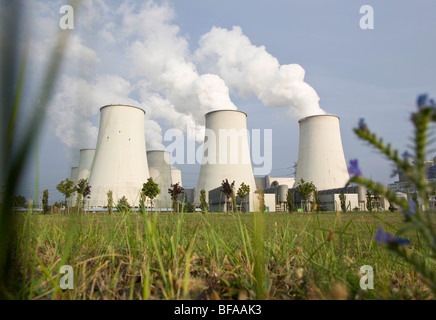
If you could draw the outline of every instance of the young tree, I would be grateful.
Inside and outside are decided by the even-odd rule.
[[[234,197],[234,191],[235,181],[234,181],[230,184],[228,180],[228,179],[222,181],[222,187],[221,191],[225,194],[226,198],[226,213],[228,210],[228,206],[230,202],[230,198],[231,200],[233,195]],[[235,212],[235,206],[233,206],[232,210],[234,214]]]
[[[20,207],[25,208],[26,206],[26,198],[24,196],[20,195],[16,196],[14,196],[13,201],[13,205],[16,207]]]
[[[250,186],[244,184],[246,183],[242,182],[239,189],[238,188],[237,194],[241,199],[241,211],[245,211],[245,199],[250,193]]]
[[[373,210],[372,204],[373,196],[370,190],[367,190],[366,199],[367,197],[366,207],[369,212],[372,212]]]
[[[161,191],[158,184],[154,182],[152,178],[150,178],[152,177],[148,178],[147,183],[144,183],[141,191],[144,196],[145,199],[141,199],[141,201],[144,200],[144,203],[147,197],[150,199],[151,203],[151,208],[153,208],[153,200],[159,195]]]
[[[296,188],[296,191],[299,195],[301,200],[304,204],[304,210],[307,211],[307,202],[310,196],[316,189],[313,183],[311,182],[306,182],[302,179],[301,179]]]
[[[287,193],[287,199],[286,197],[287,202],[288,212],[291,213],[294,211],[294,196],[293,194],[289,189]]]
[[[168,193],[171,195],[171,199],[172,199],[174,211],[177,213],[179,212],[178,199],[179,195],[185,190],[178,183],[170,185],[172,187],[168,189]]]
[[[344,191],[345,190],[341,190],[339,197],[340,201],[341,208],[342,212],[346,213],[345,212],[347,211],[346,202],[346,197]]]
[[[117,204],[117,208],[119,212],[127,212],[131,207],[126,197],[124,195],[123,197],[119,199]]]
[[[88,183],[88,179],[82,179],[78,181],[76,188],[77,194],[78,194],[76,202],[76,206],[79,208],[84,208],[85,203],[86,199],[90,197],[91,193],[91,187]]]
[[[316,206],[316,212],[319,212],[321,209],[321,203],[318,191],[316,187],[314,187],[313,195],[315,204]]]
[[[195,212],[195,207],[193,203],[192,202],[188,202],[185,204],[184,211],[190,213]]]
[[[207,213],[208,209],[208,204],[206,200],[206,192],[203,188],[200,192],[200,208],[202,212],[203,213]]]
[[[150,198],[151,209],[152,207],[153,209],[153,202],[154,198],[156,198],[158,194],[160,194],[159,184],[155,183],[153,180],[153,178],[148,178],[147,183],[145,183],[142,185],[142,189],[141,191],[144,196],[145,200],[148,198]]]
[[[42,203],[43,205],[43,213],[46,214],[50,209],[49,202],[48,202],[49,197],[49,193],[47,189],[43,191]]]
[[[59,192],[65,196],[65,207],[68,207],[68,200],[76,190],[76,189],[74,186],[74,182],[66,178],[66,179],[62,181],[58,184],[56,188]]]
[[[109,214],[112,214],[113,212],[114,201],[113,200],[113,191],[111,190],[110,189],[107,193],[107,206]]]

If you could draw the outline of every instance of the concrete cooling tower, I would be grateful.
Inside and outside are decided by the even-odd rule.
[[[184,186],[182,184],[182,174],[180,169],[175,168],[171,168],[171,172],[172,184],[180,183],[179,184],[180,186]]]
[[[81,179],[85,179],[89,181],[91,171],[93,164],[95,153],[95,149],[83,149],[81,150],[80,151],[80,155],[79,166],[77,172],[77,176],[74,185],[78,185],[77,184]],[[72,202],[73,206],[75,206],[77,197],[77,193],[75,193],[72,198]]]
[[[78,179],[78,177],[79,167],[72,167],[71,170],[71,175],[70,180],[73,181],[74,185],[77,183]]]
[[[73,183],[74,186],[76,186],[78,179],[78,177],[79,167],[72,167],[71,170],[71,175],[70,179]],[[74,206],[75,202],[73,201],[77,195],[75,191],[72,196],[68,199],[68,206],[70,207]]]
[[[344,187],[349,179],[348,171],[344,155],[341,139],[339,121],[339,117],[332,115],[317,115],[301,119],[299,122],[300,126],[299,147],[298,161],[294,189],[302,178],[307,182],[313,182],[318,190],[324,190]]]
[[[148,165],[146,151],[145,128],[145,123],[144,119],[145,111],[137,107],[122,105],[108,105],[100,109],[101,113],[99,131],[94,163],[89,182],[91,189],[90,207],[102,207],[107,205],[107,193],[110,189],[113,193],[113,199],[115,203],[125,195],[130,205],[138,207],[140,195],[140,190],[149,177]]]
[[[198,184],[195,190],[195,202],[199,204],[200,193],[203,188],[208,192],[213,189],[220,188],[223,180],[228,179],[230,183],[235,180],[235,193],[240,186],[242,182],[250,186],[250,192],[249,203],[250,211],[257,210],[257,196],[253,194],[256,190],[256,185],[253,172],[248,141],[247,125],[246,122],[247,115],[241,111],[231,110],[220,110],[210,112],[205,115],[206,123],[206,130],[204,142],[203,158],[200,170]]]
[[[156,208],[171,208],[172,204],[171,197],[167,190],[171,187],[172,181],[170,159],[170,153],[165,151],[154,150],[147,152],[147,157],[149,169],[150,176],[154,182],[159,184],[161,192],[156,201],[155,200]]]

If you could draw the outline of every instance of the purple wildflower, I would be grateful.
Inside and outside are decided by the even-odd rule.
[[[349,162],[349,166],[348,170],[349,174],[352,174],[356,176],[361,176],[362,174],[360,169],[358,165],[358,160],[356,159],[351,159]]]
[[[429,99],[428,101],[428,95],[426,94],[422,94],[418,96],[417,101],[417,105],[419,109],[423,109],[421,108],[431,106],[433,107],[436,107],[435,101],[433,99]]]
[[[364,119],[362,118],[360,118],[358,125],[359,130],[364,131],[368,131],[368,127]]]
[[[383,244],[388,244],[401,246],[405,245],[409,245],[411,243],[409,239],[397,237],[394,237],[392,234],[384,232],[383,228],[379,227],[376,234],[375,239],[378,243]]]
[[[411,214],[416,214],[416,205],[415,200],[414,202],[413,200],[409,202],[409,210]]]
[[[413,156],[406,150],[402,155],[403,159],[406,160],[407,160]]]

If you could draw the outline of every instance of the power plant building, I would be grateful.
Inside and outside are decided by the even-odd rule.
[[[228,179],[229,183],[235,182],[235,193],[243,182],[250,187],[250,195],[248,196],[247,211],[256,211],[258,202],[254,193],[256,190],[256,185],[253,172],[248,141],[246,115],[244,112],[233,110],[221,110],[209,112],[205,115],[206,129],[204,143],[203,155],[197,187],[195,190],[195,202],[199,203],[201,189],[203,189],[207,192],[221,187],[222,181]],[[209,196],[211,206],[215,197]]]
[[[344,187],[349,180],[349,176],[342,145],[339,123],[339,117],[332,115],[317,115],[304,118],[299,121],[300,127],[298,159],[294,189],[302,179],[306,182],[313,182],[318,190],[326,190]]]
[[[143,185],[150,176],[149,173],[146,150],[144,110],[137,107],[125,105],[108,105],[100,109],[101,113],[99,131],[94,163],[90,177],[89,183],[91,187],[91,195],[89,203],[89,207],[103,207],[107,205],[107,195],[108,191],[113,191],[113,199],[116,204],[119,199],[125,196],[130,205],[135,206],[139,206],[140,192]]]

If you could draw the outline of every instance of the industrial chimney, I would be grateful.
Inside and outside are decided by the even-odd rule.
[[[150,176],[154,182],[159,184],[161,192],[157,199],[155,203],[157,208],[171,208],[172,204],[171,197],[167,190],[171,187],[172,181],[170,159],[170,153],[165,151],[157,150],[147,151],[147,157],[149,169]]]
[[[80,150],[80,155],[79,166],[77,172],[77,174],[74,185],[78,185],[77,184],[81,179],[85,179],[89,181],[91,171],[94,159],[95,151],[95,149],[84,149]],[[72,205],[75,206],[77,197],[77,193],[73,193],[75,194],[72,197]]]
[[[223,180],[228,179],[230,183],[235,181],[235,193],[240,186],[242,182],[250,186],[250,192],[249,203],[250,211],[257,210],[257,196],[253,193],[257,190],[253,172],[248,141],[247,125],[246,122],[247,115],[241,111],[233,110],[220,110],[210,112],[205,115],[206,123],[206,130],[204,142],[203,158],[200,170],[198,184],[195,190],[195,202],[199,203],[200,193],[203,188],[206,192],[221,187]]]
[[[93,168],[90,177],[89,183],[91,187],[91,198],[89,204],[92,207],[102,207],[107,205],[107,193],[110,189],[113,193],[113,199],[115,203],[125,195],[130,205],[135,206],[139,205],[140,190],[149,177],[148,162],[147,163],[144,119],[145,111],[140,108],[126,105],[108,105],[100,109],[101,114],[98,139]]]
[[[313,182],[318,190],[324,190],[344,187],[349,179],[348,171],[344,155],[341,139],[339,121],[339,117],[332,115],[317,115],[304,118],[299,121],[300,126],[299,147],[298,161],[294,189],[302,178],[307,182]]]

